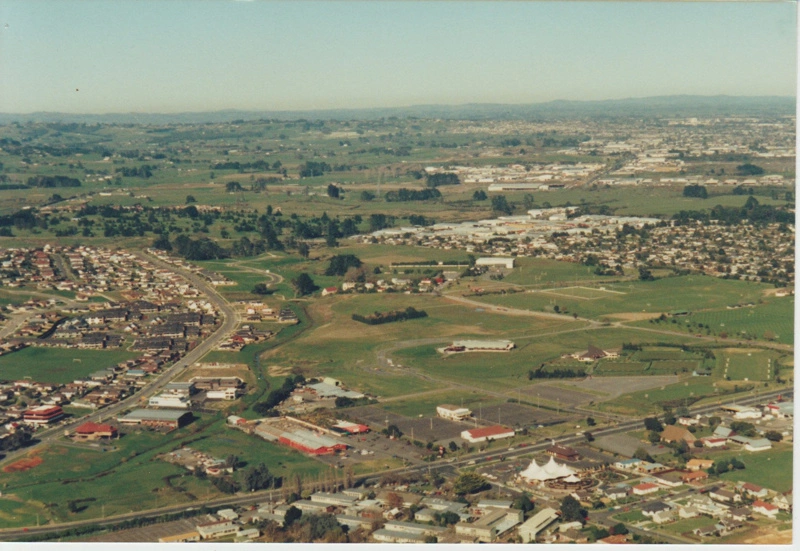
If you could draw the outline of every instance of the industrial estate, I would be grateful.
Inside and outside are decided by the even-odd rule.
[[[609,112],[540,112],[535,116],[251,118],[212,123],[19,120],[0,127],[0,540],[124,542],[367,542],[764,544],[792,542],[795,186],[795,100],[691,105],[685,97],[680,103]]]

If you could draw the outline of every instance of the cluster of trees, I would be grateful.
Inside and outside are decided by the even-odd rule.
[[[370,325],[377,325],[394,322],[427,317],[427,313],[423,310],[417,310],[410,306],[404,310],[400,310],[385,312],[376,312],[367,316],[356,314],[352,314],[352,319],[359,322]]]
[[[700,185],[686,185],[683,190],[683,197],[693,197],[705,199],[708,198],[708,194],[707,190],[704,186]]]
[[[180,234],[174,241],[172,245],[174,250],[180,255],[189,260],[197,261],[219,259],[226,258],[230,256],[229,252],[214,241],[208,238],[193,239],[184,234]]]
[[[300,273],[297,277],[292,279],[291,282],[297,296],[300,297],[312,294],[314,292],[320,288],[314,283],[312,278],[306,273]]]
[[[336,255],[331,258],[325,272],[325,276],[344,276],[350,268],[358,268],[362,266],[362,261],[357,256],[350,254],[344,255]]]
[[[294,389],[305,382],[304,376],[300,374],[287,376],[281,387],[270,391],[265,400],[257,403],[253,405],[252,410],[261,415],[270,415],[270,411],[289,397]]]
[[[0,439],[0,450],[5,451],[13,451],[24,447],[30,444],[32,439],[31,434],[27,428],[19,428],[12,433],[9,433],[7,437],[3,439]]]
[[[545,370],[541,368],[534,370],[528,370],[528,380],[546,378],[572,378],[583,377],[586,375],[585,371],[569,369],[562,369],[560,368],[552,370]]]
[[[228,475],[213,477],[211,479],[212,484],[220,491],[227,494],[233,494],[243,489],[247,491],[256,491],[280,486],[282,479],[271,474],[267,466],[263,462],[257,465],[251,466],[239,473],[238,477]]]
[[[441,198],[441,194],[437,189],[433,188],[418,190],[412,190],[405,188],[400,188],[399,190],[387,192],[385,195],[385,201],[390,202],[422,201]]]
[[[739,175],[760,175],[764,174],[764,169],[760,166],[749,163],[745,163],[737,166],[736,170]]]
[[[723,474],[730,471],[737,470],[741,470],[745,469],[744,463],[734,457],[728,460],[718,460],[706,471],[710,474]]]
[[[434,174],[426,174],[426,187],[433,188],[444,185],[458,185],[461,183],[457,174],[453,173],[438,173]]]
[[[478,473],[470,472],[461,474],[454,482],[453,491],[458,495],[473,494],[490,488],[491,487],[487,480]]]
[[[158,167],[154,165],[145,165],[147,164],[136,167],[122,167],[115,170],[116,173],[124,177],[136,177],[146,179],[152,177],[153,171],[158,169]]]
[[[301,178],[306,177],[315,177],[322,176],[326,172],[332,171],[332,167],[328,163],[320,161],[307,161],[302,165],[300,167],[299,174]]]
[[[266,160],[256,160],[258,161],[250,162],[228,161],[215,163],[211,165],[211,170],[236,170],[242,172],[250,170],[253,171],[266,171],[271,169],[276,171],[281,169],[282,165],[280,161],[277,161],[271,165]]]
[[[671,217],[678,225],[691,221],[707,222],[712,219],[726,225],[738,225],[744,222],[750,222],[755,225],[775,223],[794,224],[794,215],[788,210],[769,205],[760,205],[754,197],[750,196],[743,207],[726,207],[718,205],[709,210],[699,211],[695,210],[679,212]]]
[[[77,179],[59,175],[51,176],[44,176],[40,175],[28,178],[27,183],[29,187],[47,188],[68,187],[81,187],[81,182]]]
[[[495,213],[510,215],[513,211],[513,207],[509,203],[504,195],[497,195],[492,197],[491,203],[492,209]]]

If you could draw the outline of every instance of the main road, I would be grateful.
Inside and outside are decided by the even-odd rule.
[[[241,320],[239,315],[227,300],[222,297],[214,288],[197,275],[185,269],[170,265],[144,252],[135,252],[138,257],[156,266],[167,269],[180,275],[194,285],[217,309],[223,317],[223,322],[212,334],[170,367],[154,377],[140,390],[128,398],[93,413],[46,430],[35,435],[39,442],[34,445],[9,453],[0,461],[0,465],[7,463],[42,446],[54,442],[66,432],[85,422],[98,422],[144,402],[182,372],[220,344],[239,326]]]

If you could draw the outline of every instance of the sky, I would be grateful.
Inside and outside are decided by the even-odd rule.
[[[534,103],[555,100],[592,100],[679,94],[795,96],[797,81],[797,7],[794,2],[736,3],[657,2],[412,2],[260,1],[0,0],[0,113],[51,111],[71,113],[185,112],[227,110],[291,110],[404,106],[421,104]]]

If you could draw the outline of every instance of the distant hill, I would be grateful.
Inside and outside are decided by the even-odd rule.
[[[228,110],[209,112],[192,112],[167,114],[149,113],[77,114],[43,112],[24,114],[0,113],[0,125],[15,122],[113,123],[128,124],[219,123],[243,120],[275,119],[282,120],[309,119],[364,120],[391,117],[400,117],[487,120],[493,119],[544,120],[560,118],[599,117],[617,117],[622,116],[641,117],[776,116],[795,114],[796,98],[780,96],[758,96],[754,97],[677,95],[611,100],[585,101],[570,101],[562,100],[531,104],[418,105],[405,107],[385,108],[278,111],[250,111]]]

